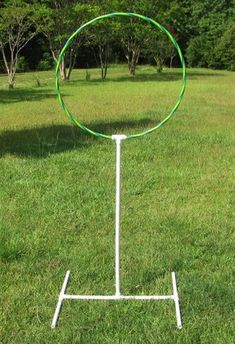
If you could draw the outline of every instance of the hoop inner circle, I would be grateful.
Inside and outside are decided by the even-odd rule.
[[[97,17],[86,23],[78,28],[69,38],[60,53],[57,64],[56,69],[56,92],[60,103],[63,109],[70,119],[79,127],[84,131],[88,133],[97,137],[101,137],[105,138],[112,139],[112,135],[107,134],[94,131],[90,129],[84,125],[78,120],[76,116],[71,113],[67,107],[61,95],[60,88],[60,75],[59,71],[60,67],[67,48],[69,47],[74,37],[80,33],[84,29],[88,26],[96,22],[107,18],[111,18],[116,16],[129,17],[136,17],[141,19],[147,22],[156,27],[162,32],[166,34],[176,49],[179,57],[182,69],[182,84],[181,89],[179,95],[175,104],[171,110],[162,121],[155,126],[151,128],[140,133],[129,135],[125,135],[129,138],[133,138],[140,137],[152,132],[160,127],[164,124],[171,118],[178,108],[183,97],[185,91],[186,85],[186,69],[184,59],[180,48],[178,44],[174,38],[168,30],[157,22],[152,19],[142,15],[135,13],[114,12],[116,13],[111,13]]]

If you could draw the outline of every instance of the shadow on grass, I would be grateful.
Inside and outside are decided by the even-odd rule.
[[[82,80],[70,80],[69,83],[71,84],[76,83],[80,83],[85,86],[88,85],[92,85],[105,83],[110,82],[138,82],[165,81],[174,81],[182,79],[182,77],[180,73],[159,73],[149,74],[141,73],[137,73],[135,76],[131,76],[127,75],[112,77],[107,75],[107,79],[103,80],[100,78],[91,79],[90,81]]]
[[[90,81],[82,80],[71,80],[70,79],[69,84],[73,84],[80,83],[78,84],[85,86],[92,85],[98,85],[103,83],[112,82],[154,82],[152,81],[161,82],[166,82],[182,80],[182,74],[180,70],[178,71],[180,72],[175,72],[149,73],[138,73],[134,76],[125,75],[121,76],[111,77],[107,76],[107,79],[103,80],[99,78],[91,79]],[[204,77],[211,77],[224,76],[224,74],[218,73],[209,72],[205,73],[197,72],[190,72],[190,70],[187,74],[187,78],[190,79],[196,79]]]
[[[72,150],[77,149],[84,149],[96,141],[102,142],[105,140],[101,138],[98,139],[94,136],[82,132],[78,127],[66,125],[53,125],[46,127],[33,128],[18,130],[6,130],[0,133],[0,157],[9,154],[25,157],[44,158],[50,155]],[[132,130],[140,128],[141,131],[148,126],[153,125],[153,121],[146,118],[138,121],[117,121],[109,123],[95,123],[89,127],[95,131],[109,134],[113,134]]]
[[[31,88],[17,89],[8,90],[8,89],[4,90],[0,90],[0,103],[4,104],[11,103],[9,104],[24,101],[36,101],[51,98],[55,98],[56,96],[55,92],[56,91],[43,88],[33,88],[29,87]]]
[[[134,76],[125,75],[112,77],[107,76],[107,79],[103,80],[99,78],[92,79],[89,81],[78,79],[80,80],[72,80],[64,82],[65,83],[61,82],[61,86],[68,84],[67,85],[79,84],[79,86],[88,86],[101,85],[105,83],[114,82],[131,82],[135,83],[142,82],[168,82],[182,80],[182,74],[180,69],[178,72],[172,71],[164,71],[161,73],[154,72],[152,73],[139,73],[137,70],[137,74]],[[16,88],[11,90],[5,89],[0,89],[0,103],[4,104],[11,103],[15,103],[23,101],[36,101],[51,98],[56,98],[56,93],[54,89],[45,88],[43,85],[42,87]],[[187,76],[188,79],[196,79],[204,77],[224,76],[224,74],[220,73],[207,72],[203,73],[202,72],[188,71]]]

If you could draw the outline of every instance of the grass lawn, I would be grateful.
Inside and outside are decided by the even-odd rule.
[[[189,69],[186,93],[182,103],[174,118],[159,130],[145,138],[125,141],[122,146],[121,288],[123,294],[171,294],[171,272],[176,270],[184,325],[181,331],[177,330],[173,301],[143,302],[101,302],[65,301],[57,328],[51,331],[50,325],[66,270],[71,270],[71,279],[67,292],[79,294],[114,294],[114,228],[115,184],[115,144],[110,140],[92,138],[74,127],[61,109],[55,95],[53,72],[18,74],[16,88],[9,92],[6,86],[6,76],[0,76],[0,172],[0,268],[1,272],[0,287],[0,343],[7,344],[91,343],[98,344],[177,343],[182,344],[235,343],[234,303],[234,177],[235,99],[234,94],[235,74],[231,72],[196,69]],[[136,79],[128,77],[125,66],[111,68],[107,81],[100,83],[98,70],[91,70],[91,81],[85,81],[85,71],[74,70],[72,80],[61,87],[68,107],[89,127],[107,133],[134,133],[150,127],[157,123],[174,104],[180,88],[181,79],[180,70],[165,70],[160,76],[149,66],[138,67]],[[36,75],[42,85],[37,88]]]

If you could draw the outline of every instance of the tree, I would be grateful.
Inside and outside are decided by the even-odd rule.
[[[234,0],[206,0],[202,2],[191,2],[191,15],[189,18],[189,24],[191,33],[189,43],[187,50],[187,56],[190,66],[199,66],[213,68],[223,68],[223,61],[218,59],[218,45],[220,45],[220,50],[223,46],[221,39],[228,27],[229,22],[233,21],[234,15]]]
[[[83,1],[78,2],[74,0],[69,1],[65,0],[45,0],[41,2],[44,12],[42,30],[48,41],[51,53],[56,64],[58,61],[59,54],[70,35],[80,26],[90,19],[94,17],[95,9],[93,6]],[[76,36],[71,44],[65,57],[64,57],[60,66],[60,74],[62,80],[69,80],[71,73],[76,61],[78,50],[84,39],[84,32]]]
[[[19,55],[22,50],[37,33],[38,31],[38,24],[40,13],[40,11],[36,5],[30,4],[24,0],[5,0],[0,14],[0,47],[3,58],[4,63],[8,76],[8,82],[9,88],[13,88],[15,84],[15,78],[17,67],[17,63]]]
[[[128,64],[128,68],[130,75],[134,76],[136,72],[136,67],[138,63],[141,51],[141,49],[148,38],[148,33],[150,26],[148,23],[138,18],[132,17],[125,17],[120,19],[116,22],[116,26],[115,30],[117,34],[117,37],[120,41]],[[116,2],[117,10],[125,12],[133,12],[142,14],[151,17],[151,15],[154,11],[155,4],[154,0],[120,0]]]
[[[137,66],[141,51],[153,55],[155,61],[156,61],[158,70],[161,71],[163,63],[166,58],[169,58],[171,65],[175,55],[175,50],[167,40],[167,38],[164,33],[159,32],[158,29],[140,19],[136,18],[130,17],[129,21],[123,19],[120,29],[120,37],[124,51],[128,64],[129,71],[131,75],[135,75],[136,66]],[[139,13],[156,20],[157,21],[168,29],[174,28],[173,34],[176,35],[182,31],[181,24],[185,9],[181,5],[181,0],[173,0],[169,2],[162,0],[126,0],[124,1],[120,1],[120,8],[128,12],[134,12]]]
[[[86,33],[87,41],[87,45],[94,51],[95,55],[98,55],[99,62],[101,73],[101,79],[103,80],[106,78],[107,74],[109,57],[112,50],[111,45],[114,40],[115,35],[114,32],[114,26],[112,20],[105,19],[95,23],[87,29]]]
[[[235,69],[235,39],[234,41],[235,33],[235,25],[233,21],[229,22],[231,23],[228,23],[227,27],[223,34],[220,38],[217,46],[215,49],[215,56],[214,67],[217,68],[227,68],[225,69],[234,71]]]
[[[157,68],[157,72],[162,72],[164,64],[169,61],[169,65],[171,69],[173,61],[177,54],[177,51],[175,47],[166,34],[160,31],[157,28],[152,30],[148,33],[149,37],[148,42],[147,40],[143,49],[143,52],[145,56],[152,57],[156,64]],[[176,34],[173,34],[174,38],[176,38]]]
[[[206,67],[208,66],[208,62],[206,57],[207,53],[207,48],[208,42],[205,36],[201,35],[203,36],[197,36],[191,39],[189,43],[189,45],[187,49],[187,58],[191,67]]]
[[[115,23],[115,19],[109,19],[104,19],[93,24],[86,30],[87,44],[95,53],[95,59],[98,54],[98,58],[101,72],[101,79],[103,80],[107,77],[108,65],[109,59],[112,52],[111,44],[114,42],[116,35],[114,21]],[[116,0],[109,0],[111,1],[104,0],[96,1],[98,0],[90,1],[94,10],[94,16],[97,17],[109,13],[114,12],[116,7]]]
[[[100,68],[101,72],[101,79],[103,80],[106,78],[107,74],[108,67],[108,63],[110,52],[111,50],[110,45],[112,41],[111,31],[111,27],[110,23],[105,23],[105,24],[100,22],[95,25],[88,30],[88,35],[87,33],[88,41],[87,45],[94,51],[95,55],[98,55]]]
[[[128,21],[128,23],[124,23],[124,19],[119,29],[120,37],[124,52],[126,58],[128,63],[128,67],[130,75],[134,76],[136,72],[136,67],[138,63],[142,46],[146,40],[148,36],[146,32],[147,28],[146,24],[141,23],[136,19],[131,17]]]

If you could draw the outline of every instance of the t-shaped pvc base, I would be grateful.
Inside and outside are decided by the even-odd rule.
[[[56,308],[53,319],[51,324],[51,328],[55,328],[58,320],[63,301],[67,299],[80,300],[103,300],[110,301],[133,300],[140,300],[144,301],[157,300],[173,300],[175,304],[176,318],[177,322],[177,326],[180,330],[182,328],[182,324],[180,308],[175,272],[172,272],[172,279],[173,295],[160,295],[144,296],[146,295],[133,296],[129,295],[125,296],[121,294],[120,289],[120,245],[119,247],[120,239],[120,193],[121,189],[120,184],[120,171],[121,163],[120,159],[121,155],[121,142],[127,138],[125,135],[113,135],[112,138],[116,143],[116,202],[115,225],[115,295],[106,296],[98,295],[72,295],[66,294],[66,290],[70,274],[70,271],[67,271],[58,300]]]
[[[153,295],[149,296],[143,295],[138,295],[134,296],[130,295],[116,295],[118,294],[112,295],[75,295],[65,294],[68,283],[70,275],[70,271],[67,271],[65,277],[60,294],[59,295],[58,301],[52,322],[51,324],[51,328],[55,328],[59,317],[63,301],[67,299],[72,300],[91,300],[112,301],[131,300],[148,301],[155,300],[153,301],[160,300],[173,300],[175,304],[176,317],[178,330],[182,328],[182,324],[180,308],[179,300],[176,281],[176,277],[175,272],[172,272],[172,277],[173,295]]]

